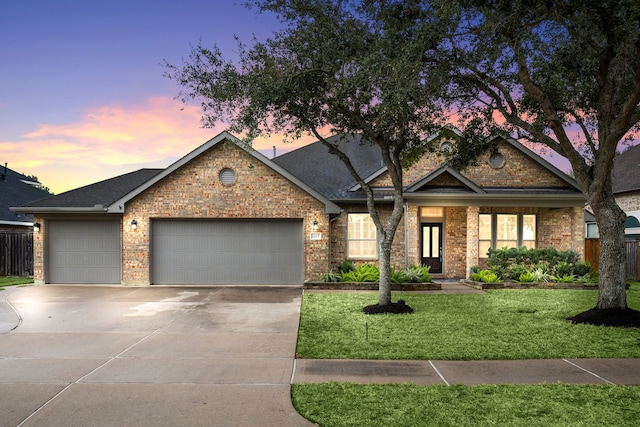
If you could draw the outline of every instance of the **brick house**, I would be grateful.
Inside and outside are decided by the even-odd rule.
[[[225,131],[165,169],[145,169],[80,188],[13,210],[32,213],[43,228],[35,237],[35,283],[112,283],[128,285],[173,284],[294,284],[315,279],[347,258],[356,262],[377,262],[376,231],[367,212],[365,196],[343,164],[318,141],[270,160],[247,146]],[[442,158],[428,152],[405,172],[405,213],[395,238],[392,261],[397,267],[421,262],[430,265],[436,277],[464,278],[471,267],[481,263],[488,248],[505,246],[554,247],[584,252],[584,199],[573,180],[515,140],[496,139],[498,150],[480,159],[477,165],[460,172],[448,167]],[[391,211],[390,182],[377,149],[352,136],[339,142],[359,172],[374,189],[381,216]],[[443,147],[460,139],[456,130],[448,129],[437,135]]]

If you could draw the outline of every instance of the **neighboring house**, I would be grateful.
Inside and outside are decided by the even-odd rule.
[[[30,276],[33,271],[33,216],[27,213],[11,212],[10,207],[24,204],[50,196],[48,192],[41,189],[40,184],[27,177],[8,168],[6,164],[0,167],[0,275]]]
[[[143,170],[104,181],[14,209],[18,212],[33,213],[42,227],[35,240],[35,283],[120,283],[126,285],[172,284],[297,284],[317,278],[346,259],[356,262],[377,262],[376,231],[367,212],[364,194],[339,159],[317,142],[270,160],[224,131],[164,170]],[[460,172],[446,165],[441,157],[429,152],[405,172],[405,214],[394,240],[392,262],[397,266],[421,263],[431,265],[436,277],[465,278],[471,267],[482,263],[488,248],[506,246],[553,247],[584,252],[584,198],[572,179],[516,141],[498,139],[499,151],[481,158],[477,165]],[[391,183],[377,147],[361,142],[357,135],[340,144],[372,187],[383,216],[391,211]],[[460,134],[447,128],[436,136],[443,144],[456,143]]]
[[[5,165],[0,167],[0,231],[31,231],[33,224],[33,216],[28,213],[14,212],[9,209],[13,206],[18,206],[50,196],[48,192],[41,189],[40,183],[34,181],[28,177],[10,169]]]
[[[612,172],[612,186],[615,197],[618,204],[627,215],[627,219],[625,223],[625,235],[629,238],[640,238],[640,145],[636,145],[631,147],[614,158],[614,164]]]

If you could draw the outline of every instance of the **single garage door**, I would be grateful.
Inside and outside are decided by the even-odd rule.
[[[184,284],[300,284],[303,278],[303,244],[302,221],[286,220],[154,220],[152,227],[152,283],[177,285]]]
[[[120,221],[88,221],[50,221],[46,224],[48,229],[47,242],[48,248],[45,259],[48,275],[47,283],[70,284],[121,284],[120,273]]]

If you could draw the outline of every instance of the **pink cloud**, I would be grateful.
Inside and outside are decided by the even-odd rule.
[[[18,141],[0,141],[0,150],[11,168],[19,172],[37,176],[42,183],[58,193],[142,168],[163,168],[226,129],[225,125],[221,124],[212,129],[202,129],[200,120],[201,112],[199,106],[185,105],[172,97],[152,97],[138,105],[108,105],[89,110],[75,122],[60,124],[41,124],[33,131],[24,134]],[[274,144],[280,154],[309,142],[310,138],[286,145],[281,136],[274,136],[255,141],[253,147],[271,158]]]

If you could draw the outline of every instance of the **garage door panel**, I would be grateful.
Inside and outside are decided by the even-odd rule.
[[[196,221],[174,220],[155,220],[153,224],[152,253],[152,283],[157,284],[280,284],[301,283],[303,274],[303,248],[302,221],[270,220],[218,220]]]
[[[47,228],[48,233],[46,260],[48,275],[47,281],[51,283],[72,284],[120,284],[120,225],[118,221],[50,221]]]

